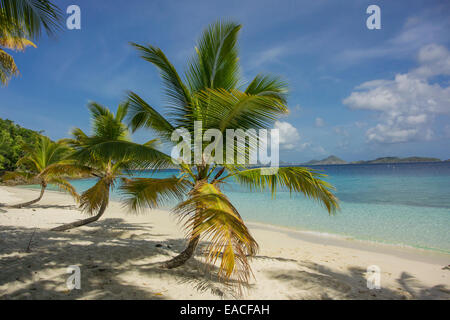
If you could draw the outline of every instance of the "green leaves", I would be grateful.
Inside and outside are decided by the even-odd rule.
[[[188,67],[188,71],[186,75],[191,92],[198,92],[210,88],[220,88],[226,90],[230,90],[236,87],[240,79],[240,71],[237,44],[237,38],[241,25],[231,22],[224,22],[218,21],[207,28],[203,33],[197,44],[196,50],[196,54],[191,61]]]
[[[277,97],[260,95],[251,95],[235,90],[228,91],[221,89],[208,89],[198,94],[198,98],[201,100],[204,107],[205,120],[207,128],[216,128],[223,132],[227,129],[240,129],[244,130],[251,129],[263,129],[270,128],[278,116],[287,112],[287,108],[283,105]]]
[[[172,111],[176,122],[178,118],[182,118],[186,111],[189,112],[189,107],[191,104],[191,94],[181,79],[176,70],[164,54],[161,49],[148,45],[147,47],[135,43],[131,43],[141,54],[142,58],[147,61],[150,62],[158,68],[164,84],[167,102],[169,103],[168,108]]]
[[[252,189],[260,189],[258,190],[270,189],[274,197],[278,187],[285,187],[291,192],[300,192],[313,199],[317,200],[326,207],[329,213],[334,213],[339,209],[338,200],[332,192],[334,189],[332,185],[322,179],[327,176],[311,169],[303,167],[281,167],[273,170],[272,174],[264,175],[260,172],[267,168],[258,168],[239,171],[240,170],[234,170],[230,167],[234,171],[229,175],[234,177],[238,182]]]
[[[178,205],[173,212],[180,214],[184,220],[187,233],[190,234],[191,239],[199,236],[207,241],[206,254],[206,261],[214,265],[220,257],[219,277],[226,281],[235,280],[240,284],[247,283],[251,274],[251,269],[249,264],[248,257],[254,256],[257,252],[258,246],[256,242],[245,225],[238,212],[227,198],[220,190],[217,183],[211,184],[204,181],[199,181],[190,193],[189,198]]]
[[[233,144],[233,155],[234,159],[242,156],[248,160],[248,150],[256,144],[258,139],[256,129],[271,129],[280,115],[288,113],[287,104],[287,84],[279,78],[271,75],[257,75],[244,91],[239,90],[240,72],[237,43],[240,25],[232,22],[223,22],[219,21],[209,26],[203,33],[198,42],[195,55],[188,64],[184,82],[163,52],[157,47],[132,44],[141,53],[141,57],[158,68],[162,76],[167,103],[167,119],[134,92],[128,93],[128,100],[130,104],[128,117],[131,128],[135,130],[144,127],[152,130],[165,141],[169,141],[174,129],[183,128],[193,135],[195,121],[200,121],[202,126],[202,134],[209,129],[217,129],[224,134],[227,129],[241,130],[249,138],[239,144]],[[338,209],[337,198],[332,194],[333,187],[321,179],[325,176],[306,168],[281,168],[273,175],[261,175],[261,169],[245,170],[242,165],[226,165],[216,173],[217,164],[212,166],[204,162],[194,165],[183,163],[179,165],[182,173],[181,178],[159,179],[140,179],[126,180],[123,189],[127,197],[127,205],[136,211],[146,207],[155,207],[171,199],[179,199],[189,186],[180,182],[189,179],[193,186],[186,200],[183,201],[173,210],[184,218],[191,243],[200,236],[209,241],[207,247],[207,262],[214,264],[221,257],[219,275],[223,280],[235,279],[241,284],[247,282],[251,273],[248,257],[255,254],[257,246],[237,211],[218,186],[228,178],[233,177],[239,182],[253,189],[271,189],[274,196],[278,187],[286,188],[293,192],[300,192],[321,202],[331,214]],[[114,149],[119,150],[124,147],[116,143],[108,145],[101,153]],[[136,149],[137,157],[145,158],[145,151],[140,156]],[[223,146],[227,145],[226,134],[223,138]],[[192,142],[190,151],[195,151]],[[225,167],[229,173],[225,175]]]
[[[42,135],[35,144],[29,145],[25,145],[22,147],[26,154],[18,160],[17,165],[22,166],[31,173],[35,175],[39,175],[48,167],[54,164],[60,163],[66,159],[70,152],[70,148],[64,144],[51,141],[50,139]]]
[[[49,35],[52,35],[61,28],[62,14],[59,8],[48,0],[0,0],[0,37],[2,37],[4,31],[13,32],[18,36],[24,37],[38,38],[44,29]]]
[[[111,184],[114,182],[108,177],[100,178],[94,186],[82,193],[80,200],[80,206],[82,210],[90,215],[94,215],[98,211],[102,205],[105,206],[109,203],[109,195]]]
[[[124,201],[129,209],[136,211],[140,211],[146,208],[155,208],[163,205],[169,203],[170,200],[182,200],[188,191],[191,184],[183,178],[172,177],[164,179],[147,178],[123,179],[123,184],[121,188],[125,197]]]
[[[272,101],[284,108],[287,102],[286,98],[288,90],[287,89],[287,84],[278,77],[275,77],[271,75],[258,74],[249,85],[245,91],[246,94],[251,95],[270,97]]]
[[[144,101],[140,96],[133,92],[129,92],[128,97],[129,104],[128,117],[131,129],[134,131],[140,128],[144,127],[152,130],[162,138],[166,141],[170,141],[171,134],[175,129],[164,117],[153,108]]]

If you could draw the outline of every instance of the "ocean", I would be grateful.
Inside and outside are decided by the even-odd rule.
[[[355,239],[434,250],[450,253],[450,162],[440,162],[436,163],[414,163],[355,165],[329,165],[311,167],[328,175],[327,180],[337,188],[336,194],[340,200],[341,210],[331,217],[322,206],[300,194],[292,196],[287,190],[278,190],[274,200],[269,192],[257,192],[248,190],[232,182],[223,187],[224,192],[228,195],[245,220],[326,234],[331,234]],[[87,189],[95,183],[95,179],[84,179],[71,181],[79,192]],[[167,177],[178,174],[178,170],[166,170],[153,175],[153,177]],[[141,171],[135,175],[143,178],[152,176],[150,172]],[[116,200],[120,200],[121,194],[116,189],[111,195]]]

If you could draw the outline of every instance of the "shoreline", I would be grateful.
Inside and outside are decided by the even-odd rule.
[[[385,242],[379,242],[372,240],[355,238],[357,237],[329,232],[323,232],[280,225],[276,225],[264,222],[251,220],[246,220],[245,223],[251,229],[251,225],[254,229],[269,230],[285,234],[301,240],[318,244],[333,245],[339,244],[339,246],[347,248],[360,249],[368,250],[376,253],[385,252],[401,255],[407,258],[414,258],[419,261],[423,261],[422,257],[430,258],[434,258],[442,263],[450,264],[450,252],[436,248],[425,248],[404,244],[400,244]],[[37,188],[33,188],[26,186],[0,186],[10,188],[24,188],[28,190],[38,190]],[[64,195],[68,194],[61,191],[48,189],[46,192]],[[113,198],[109,201],[120,206],[123,204],[116,199]],[[171,215],[169,208],[162,208],[157,211],[164,211]]]
[[[435,248],[428,248],[405,244],[387,242],[383,242],[367,239],[358,238],[350,235],[346,235],[330,232],[325,232],[286,226],[282,225],[277,225],[249,219],[244,221],[247,226],[253,225],[253,227],[277,231],[283,233],[291,233],[297,236],[301,236],[310,241],[316,243],[326,243],[331,244],[333,239],[338,242],[343,246],[350,248],[360,248],[368,245],[374,252],[378,252],[383,249],[388,250],[393,253],[400,253],[403,251],[414,254],[414,252],[421,254],[439,257],[443,259],[448,258],[450,264],[450,252],[443,249]],[[28,186],[4,186],[11,188],[24,188],[28,190],[37,190],[39,189]],[[61,191],[48,189],[46,192],[53,192],[61,194],[67,194]],[[121,205],[121,202],[112,196],[110,201]],[[160,208],[159,210],[170,212],[170,208]],[[323,238],[326,238],[330,241],[327,241]]]
[[[248,221],[246,224],[252,229],[271,230],[288,235],[293,238],[317,244],[338,246],[339,247],[364,250],[376,253],[387,253],[418,261],[430,261],[427,259],[432,259],[437,263],[447,264],[450,263],[450,253],[445,252],[437,249],[421,248],[405,245],[377,242],[369,240],[358,239],[337,234],[317,232],[310,230],[303,230],[253,221]]]
[[[202,241],[196,255],[184,265],[175,269],[162,269],[156,266],[160,262],[165,261],[181,252],[186,246],[185,234],[173,215],[163,210],[152,210],[143,215],[127,214],[120,203],[111,201],[104,216],[97,222],[62,233],[48,231],[54,226],[84,218],[69,195],[57,191],[48,191],[39,203],[29,208],[18,209],[2,208],[0,215],[0,299],[239,299],[450,299],[450,256],[431,253],[419,249],[395,248],[354,240],[342,239],[253,222],[248,223],[251,232],[261,249],[250,261],[254,276],[244,296],[238,297],[216,278],[217,265],[208,270],[201,254]],[[11,204],[36,197],[38,190],[0,186],[0,203]],[[79,265],[82,271],[82,290],[66,291],[67,267],[71,265]],[[374,265],[381,269],[381,290],[368,290],[366,275],[367,268]]]

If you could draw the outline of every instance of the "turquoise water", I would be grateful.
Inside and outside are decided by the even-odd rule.
[[[336,187],[342,210],[333,216],[329,216],[324,208],[313,201],[306,199],[301,195],[290,196],[289,192],[281,190],[273,201],[269,192],[252,192],[232,183],[223,188],[245,220],[260,222],[304,230],[341,235],[358,239],[424,248],[450,252],[450,162],[446,163],[350,165],[333,165],[313,168],[321,170],[329,176],[328,180]],[[82,191],[93,185],[93,179],[71,181],[78,190]],[[154,175],[156,177],[166,177],[177,174],[177,170],[168,170]],[[116,190],[112,196],[119,201],[121,196]],[[150,176],[149,172],[139,172],[136,176]]]

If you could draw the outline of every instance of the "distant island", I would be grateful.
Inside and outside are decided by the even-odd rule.
[[[347,164],[349,163],[333,155],[321,160],[312,160],[302,164],[306,165],[320,165],[339,164]]]
[[[427,162],[441,162],[442,160],[437,158],[427,157],[418,157],[416,156],[403,158],[397,157],[382,157],[372,160],[368,160],[364,161],[364,160],[349,162],[343,160],[336,156],[332,155],[328,157],[321,160],[312,160],[301,164],[304,165],[325,165],[348,164],[365,164],[400,163],[404,163]],[[450,160],[444,160],[449,162]]]
[[[402,158],[396,157],[386,157],[378,158],[374,160],[363,161],[359,161],[351,162],[353,164],[367,164],[388,163],[403,163],[424,162],[440,162],[441,160],[437,158],[425,157],[419,157],[415,156],[413,157]]]

